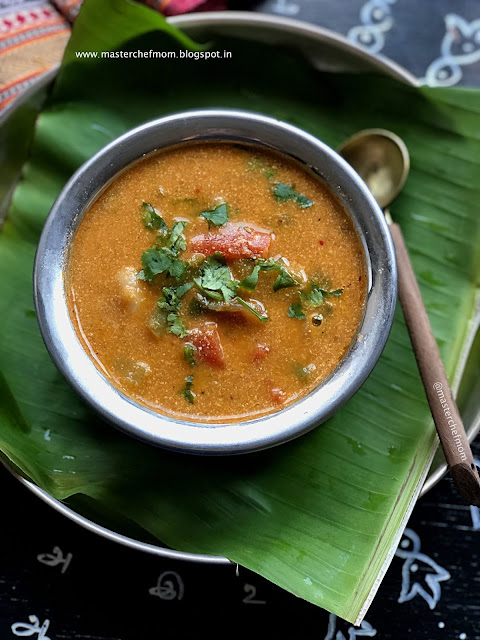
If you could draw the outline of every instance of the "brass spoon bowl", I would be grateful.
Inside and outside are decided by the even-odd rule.
[[[355,134],[344,142],[339,149],[340,154],[357,172],[367,185],[380,206],[383,210],[398,196],[406,181],[410,168],[410,158],[408,150],[402,139],[397,135],[385,129],[366,129]]]
[[[462,420],[454,399],[439,351],[422,298],[400,226],[392,221],[387,207],[401,191],[409,174],[410,164],[408,149],[401,138],[388,130],[378,129],[368,129],[357,133],[342,144],[338,151],[363,179],[386,215],[396,252],[398,276],[398,294],[429,405],[451,475],[458,491],[468,504],[480,505],[480,480]]]

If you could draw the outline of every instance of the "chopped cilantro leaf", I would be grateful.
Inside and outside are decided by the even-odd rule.
[[[184,230],[189,223],[185,221],[177,221],[173,225],[168,238],[166,246],[171,251],[174,256],[178,256],[180,252],[186,250],[186,241],[182,234]]]
[[[284,288],[292,287],[298,284],[298,283],[281,261],[272,259],[262,260],[259,263],[262,271],[278,271],[278,275],[273,285],[274,292]]]
[[[343,291],[343,288],[329,291],[323,288],[318,286],[315,282],[312,281],[308,291],[299,292],[300,297],[303,302],[312,306],[317,307],[323,304],[325,298],[331,295],[333,295],[337,297],[341,295]]]
[[[202,281],[201,278],[196,277],[192,279],[194,280],[194,282],[200,291],[202,293],[206,296],[209,297],[214,300],[219,301],[219,302],[223,300],[222,294],[217,292],[205,289],[202,285]]]
[[[172,312],[167,315],[167,321],[169,328],[169,332],[181,338],[185,338],[188,334],[186,328],[181,319],[178,312]]]
[[[173,277],[180,279],[184,274],[187,267],[187,263],[185,263],[173,255],[166,247],[159,249],[154,248],[148,249],[143,253],[141,258],[143,269],[138,274],[136,278],[150,282],[158,275],[167,272]]]
[[[343,289],[338,289],[329,291],[322,288],[312,281],[309,286],[308,290],[298,292],[300,303],[295,303],[290,306],[287,314],[289,317],[301,319],[307,319],[303,311],[302,304],[317,308],[322,306],[322,312],[325,313],[323,310],[331,304],[325,300],[326,297],[331,295],[338,296],[342,294]],[[312,317],[312,322],[314,326],[320,326],[324,320],[324,316],[321,314],[317,314]]]
[[[320,306],[324,301],[324,296],[328,295],[328,292],[324,289],[318,286],[315,282],[310,282],[310,290],[299,293],[300,297],[303,302],[312,306]]]
[[[269,320],[269,317],[266,315],[260,315],[253,307],[240,297],[238,296],[234,297],[234,301],[239,303],[240,304],[252,313],[256,317],[262,322],[265,322]]]
[[[297,319],[306,319],[306,317],[302,309],[302,307],[300,303],[293,303],[289,308],[287,314],[289,317]]]
[[[179,310],[182,304],[181,297],[193,286],[193,282],[176,287],[164,287],[162,292],[163,294],[157,303],[158,308],[167,312],[167,323],[169,332],[182,338],[187,337],[187,331],[179,315]]]
[[[162,250],[152,248],[146,250],[142,255],[141,259],[143,267],[143,271],[138,274],[138,278],[151,282],[155,276],[168,270],[172,263],[172,259],[170,255]]]
[[[280,270],[279,269],[281,265],[282,264],[278,261],[272,258],[267,258],[269,259],[259,259],[258,262],[259,266],[260,266],[262,271]]]
[[[274,292],[284,288],[292,287],[298,284],[298,283],[293,277],[287,270],[286,268],[280,265],[280,270],[278,275],[273,285]]]
[[[294,198],[294,191],[292,187],[284,183],[280,182],[275,185],[273,191],[274,195],[277,200],[283,202]]]
[[[200,213],[200,217],[204,218],[208,223],[208,227],[210,230],[211,225],[220,226],[224,225],[228,220],[228,207],[226,203],[222,203],[215,208],[210,210],[205,211]]]
[[[162,296],[157,303],[158,307],[170,312],[179,310],[182,303],[181,298],[186,292],[190,290],[194,283],[189,283],[175,287],[164,287],[162,291]]]
[[[176,294],[178,298],[181,298],[186,293],[193,287],[193,283],[186,283],[182,285],[181,285],[176,288]]]
[[[199,274],[198,278],[194,278],[194,281],[202,292],[206,295],[214,299],[229,302],[235,295],[239,284],[237,280],[233,280],[229,267],[221,262],[215,257],[212,256],[203,262],[199,270]]]
[[[295,192],[295,197],[294,199],[296,204],[301,208],[307,208],[312,207],[314,203],[309,198],[302,194]]]
[[[196,365],[196,364],[195,356],[196,350],[195,346],[189,343],[185,343],[183,353],[185,362],[192,366]]]
[[[278,271],[278,275],[273,285],[274,292],[280,289],[294,286],[298,284],[298,283],[283,264],[278,260],[270,259],[266,260],[262,259],[258,261],[251,274],[240,282],[239,286],[249,291],[253,291],[258,283],[259,271]]]
[[[141,206],[141,214],[144,225],[147,229],[152,230],[158,230],[162,235],[166,235],[168,232],[168,227],[164,220],[157,212],[152,205],[144,201]]]
[[[290,200],[294,201],[300,208],[307,208],[312,207],[314,203],[304,195],[297,192],[292,185],[288,185],[282,182],[278,182],[273,189],[273,194],[275,198],[278,202],[286,202]]]
[[[184,397],[190,404],[194,404],[195,394],[192,390],[193,383],[194,377],[193,375],[190,375],[185,377],[185,386],[183,390],[181,392]]]
[[[250,292],[254,290],[258,283],[258,278],[261,266],[257,264],[254,268],[251,274],[245,278],[240,282],[239,286],[246,290]]]
[[[169,274],[173,277],[178,278],[176,279],[181,279],[185,273],[186,269],[187,269],[188,263],[181,260],[177,258],[172,258],[171,264],[168,270]]]

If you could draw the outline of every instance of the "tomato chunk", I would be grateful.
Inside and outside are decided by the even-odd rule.
[[[272,388],[270,391],[270,395],[271,399],[274,404],[279,405],[283,404],[286,400],[287,398],[287,394],[282,389],[278,388]]]
[[[270,349],[267,345],[263,344],[257,344],[253,352],[253,356],[252,359],[254,363],[259,363],[263,361],[268,355],[270,351]]]
[[[220,339],[216,325],[213,323],[203,329],[195,328],[189,331],[187,342],[193,345],[196,348],[195,357],[215,367],[224,368],[225,364],[224,354]]]
[[[257,258],[267,258],[272,239],[271,234],[263,231],[260,231],[246,225],[232,223],[228,223],[216,231],[195,236],[190,242],[190,247],[193,252],[198,252],[207,256],[212,255],[216,252],[222,253],[227,261],[233,261],[238,259]]]

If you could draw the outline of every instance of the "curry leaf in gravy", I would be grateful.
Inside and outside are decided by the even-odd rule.
[[[273,194],[276,200],[281,203],[286,202],[291,200],[295,202],[300,208],[307,208],[312,207],[314,203],[308,198],[304,195],[299,193],[300,192],[295,191],[294,186],[290,185],[280,182],[278,182],[273,189]]]
[[[190,375],[185,377],[185,386],[183,390],[181,392],[184,397],[190,404],[194,404],[195,394],[192,390],[193,383],[194,377],[193,375]]]
[[[297,319],[306,319],[306,317],[303,311],[302,307],[300,303],[293,303],[289,308],[287,314],[289,317]]]
[[[226,203],[222,203],[215,208],[210,210],[205,211],[200,213],[200,217],[204,218],[208,224],[209,230],[212,224],[218,227],[222,226],[228,222],[228,207]]]
[[[166,235],[168,232],[168,226],[152,205],[144,201],[141,206],[141,214],[144,225],[147,229],[152,230],[157,230],[161,234]]]
[[[257,318],[262,322],[265,322],[269,320],[269,317],[266,315],[262,315],[256,311],[253,306],[248,303],[240,297],[236,296],[234,299],[234,301],[239,303],[240,304],[249,311]]]

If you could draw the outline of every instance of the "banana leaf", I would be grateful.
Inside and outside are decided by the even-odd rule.
[[[175,111],[206,106],[225,106],[249,109],[272,115],[302,127],[333,146],[361,127],[387,127],[404,137],[412,155],[412,169],[405,190],[392,207],[392,216],[401,223],[448,374],[454,376],[474,312],[480,272],[480,135],[477,124],[480,113],[480,92],[472,90],[412,88],[382,76],[326,74],[315,71],[293,52],[231,37],[210,43],[216,49],[233,51],[231,60],[79,59],[75,51],[167,51],[196,46],[169,26],[155,12],[125,0],[86,0],[75,26],[55,88],[37,123],[32,147],[0,235],[0,449],[12,466],[57,498],[90,502],[97,510],[133,522],[166,545],[186,551],[224,555],[297,595],[357,624],[362,619],[388,565],[436,449],[436,438],[402,315],[397,312],[392,333],[380,361],[363,387],[333,418],[303,438],[267,451],[225,459],[187,456],[155,449],[132,439],[103,423],[75,394],[50,361],[39,333],[32,304],[32,266],[38,237],[51,204],[72,172],[103,145],[138,123]],[[472,379],[478,378],[478,362],[468,371]]]

